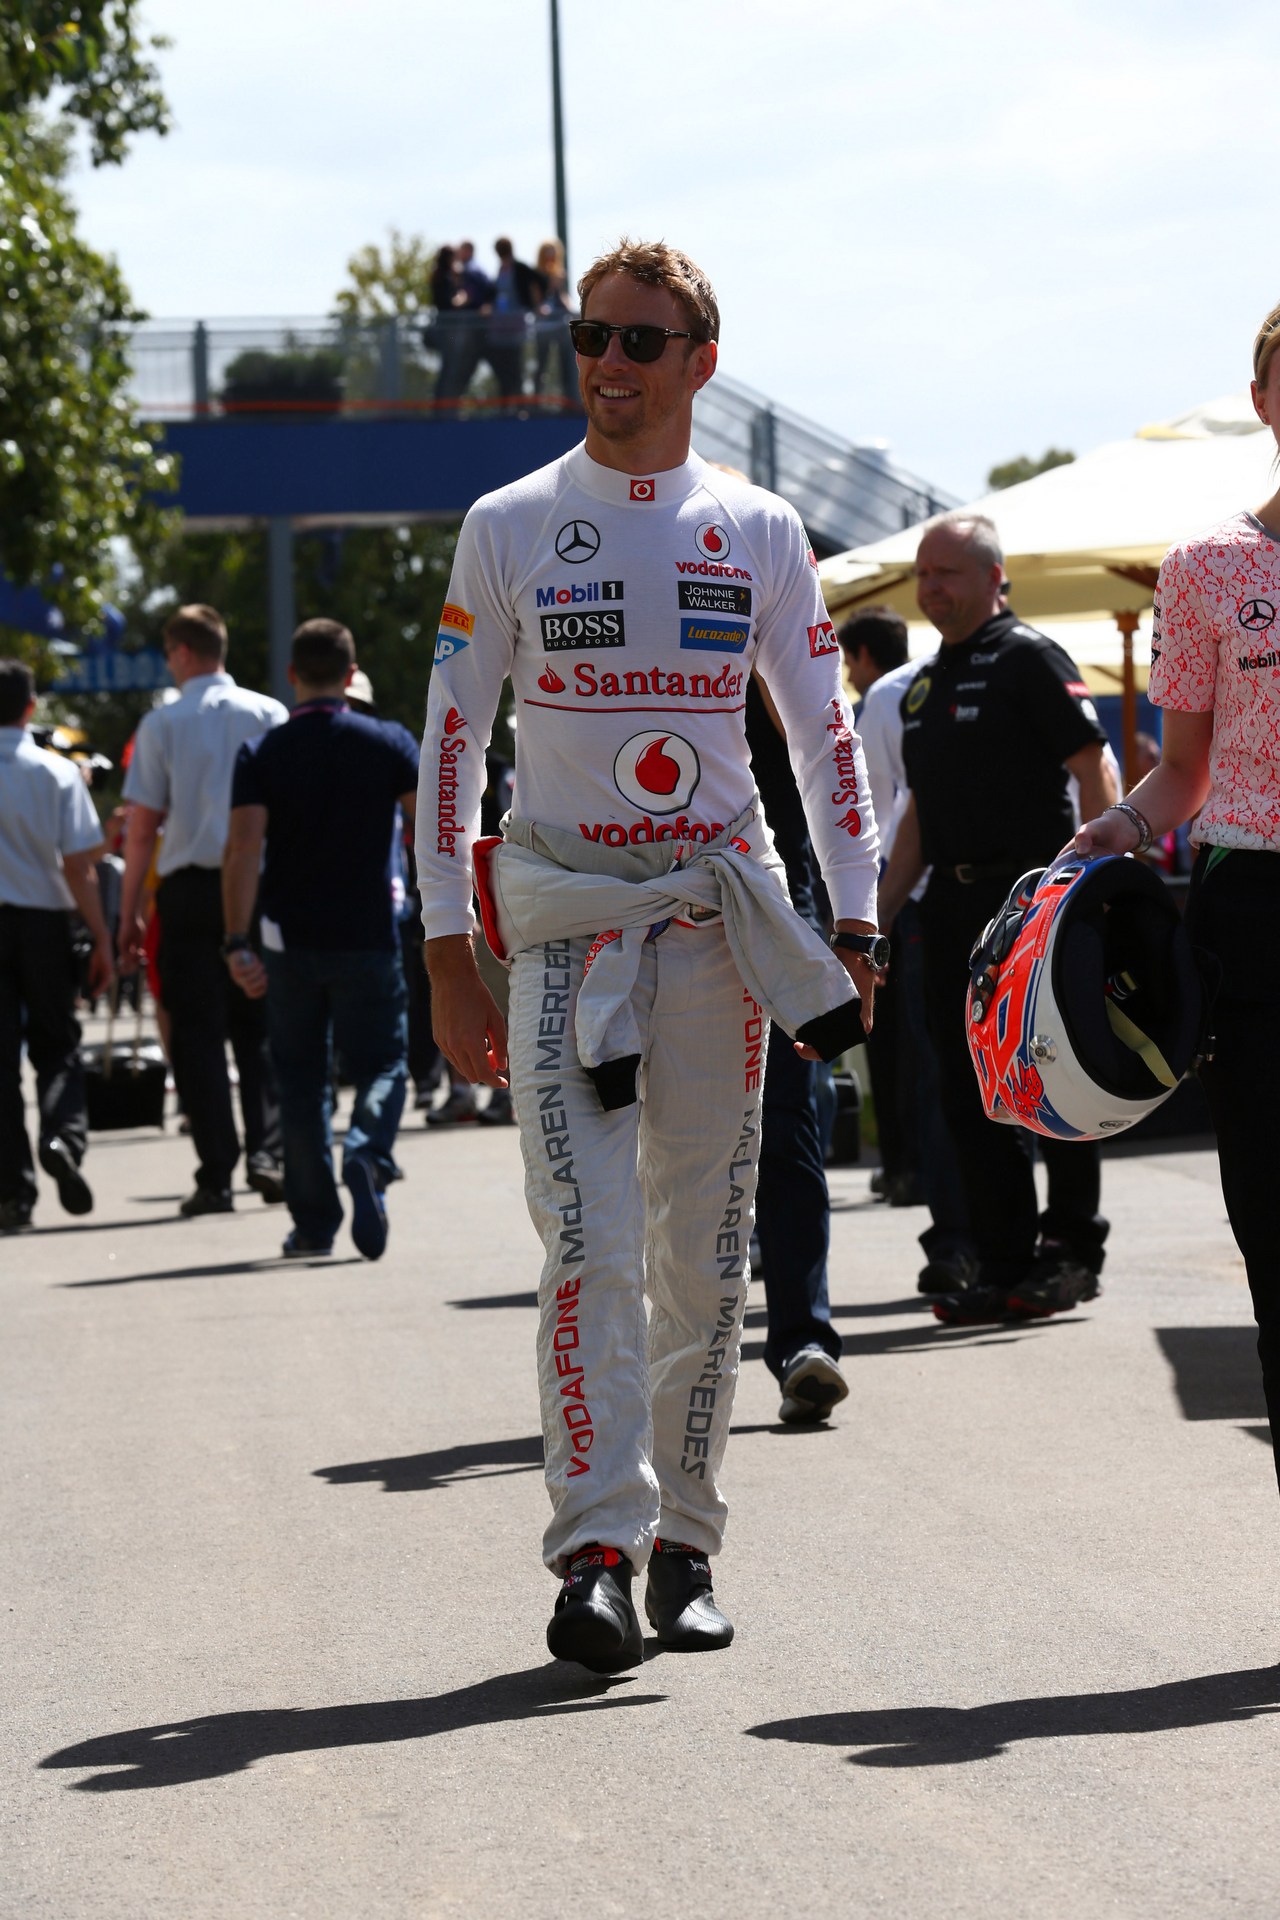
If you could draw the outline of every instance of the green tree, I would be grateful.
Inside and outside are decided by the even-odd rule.
[[[987,486],[993,490],[1001,490],[1021,483],[1051,469],[1074,462],[1075,456],[1073,452],[1050,447],[1037,461],[1025,456],[1020,456],[1006,463],[992,467],[987,476]]]
[[[398,229],[390,228],[385,250],[370,243],[351,256],[347,264],[348,283],[335,295],[335,311],[346,318],[365,321],[396,317],[425,315],[432,307],[431,276],[437,250],[420,235],[402,235]]]
[[[139,318],[117,266],[83,244],[64,185],[72,121],[87,124],[94,164],[119,163],[131,133],[166,130],[167,111],[148,52],[163,43],[138,39],[132,0],[73,6],[9,1],[0,20],[0,565],[19,584],[38,583],[74,626],[91,626],[114,576],[110,542],[126,535],[143,551],[161,535],[165,521],[155,498],[176,483],[175,465],[132,417],[125,327]],[[52,123],[36,110],[46,100],[61,109]]]

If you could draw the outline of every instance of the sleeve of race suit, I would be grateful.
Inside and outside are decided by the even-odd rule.
[[[485,755],[503,683],[512,666],[517,626],[495,542],[499,517],[486,515],[481,502],[464,520],[436,642],[419,773],[415,848],[425,939],[473,930],[471,847],[478,833],[480,804],[486,781]]]
[[[810,834],[836,918],[875,921],[878,862],[878,835],[862,751],[840,680],[840,652],[833,626],[828,618],[805,532],[798,518],[790,513],[770,531],[775,562],[772,600],[760,613],[756,662],[774,698],[785,730],[790,758],[804,804]]]

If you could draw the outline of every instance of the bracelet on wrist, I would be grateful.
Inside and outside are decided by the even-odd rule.
[[[1140,854],[1148,851],[1152,846],[1154,839],[1153,831],[1146,817],[1134,806],[1126,802],[1116,802],[1107,807],[1104,811],[1115,811],[1127,819],[1137,832],[1139,837],[1134,851]]]
[[[240,933],[227,935],[221,943],[221,952],[224,959],[229,959],[235,952],[252,951],[252,943],[248,934]]]

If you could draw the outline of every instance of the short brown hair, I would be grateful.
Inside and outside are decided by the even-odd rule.
[[[228,639],[226,626],[220,614],[212,607],[197,603],[181,607],[166,621],[163,631],[164,641],[170,645],[184,644],[200,660],[216,660],[219,664],[226,659]]]
[[[578,289],[583,314],[592,291],[605,277],[624,273],[641,284],[663,288],[678,301],[688,318],[696,343],[719,341],[720,315],[715,293],[706,275],[688,256],[662,242],[634,242],[624,236],[614,249],[596,259],[579,280]]]
[[[336,621],[324,617],[305,622],[296,629],[291,642],[291,663],[298,679],[311,686],[328,686],[344,680],[355,664],[356,652],[353,638],[349,630]]]
[[[1261,385],[1265,384],[1271,360],[1280,344],[1280,304],[1272,309],[1263,322],[1255,339],[1253,350],[1254,379]]]
[[[888,672],[908,659],[908,632],[906,620],[892,608],[881,603],[857,610],[839,629],[837,636],[841,649],[850,654],[865,649],[880,671]]]

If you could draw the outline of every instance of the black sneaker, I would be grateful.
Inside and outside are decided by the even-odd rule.
[[[248,1186],[261,1195],[267,1204],[283,1204],[285,1196],[283,1169],[279,1162],[267,1154],[255,1154],[248,1162],[246,1176]]]
[[[934,1299],[932,1310],[938,1320],[949,1325],[975,1325],[1006,1322],[1027,1317],[1012,1303],[1010,1287],[979,1282],[954,1293],[946,1294]]]
[[[1010,1291],[1010,1305],[1027,1317],[1047,1317],[1056,1313],[1070,1311],[1079,1304],[1097,1298],[1100,1292],[1099,1278],[1088,1266],[1068,1256],[1037,1257],[1029,1277]]]
[[[480,1126],[509,1126],[515,1124],[516,1118],[509,1088],[498,1088],[493,1090],[490,1098],[486,1105],[478,1111],[476,1118]]]
[[[42,1143],[39,1149],[40,1166],[55,1180],[62,1208],[74,1216],[84,1215],[93,1210],[93,1196],[71,1148],[63,1138],[55,1135]]]
[[[311,1242],[295,1228],[286,1238],[282,1246],[282,1257],[288,1260],[310,1260],[331,1256],[333,1251],[333,1242]]]
[[[656,1539],[649,1565],[644,1610],[659,1640],[670,1649],[691,1651],[719,1649],[728,1645],[734,1637],[734,1626],[715,1603],[708,1556],[699,1550],[683,1543]]]
[[[923,1294],[954,1294],[973,1287],[979,1276],[979,1263],[975,1255],[961,1251],[953,1253],[930,1259],[920,1271],[918,1278],[918,1291]]]
[[[643,1662],[643,1638],[630,1593],[634,1569],[618,1551],[592,1542],[573,1553],[547,1631],[547,1645],[554,1658],[576,1661],[597,1673],[612,1673]]]
[[[800,1350],[787,1361],[783,1369],[781,1383],[782,1398],[778,1418],[786,1424],[812,1423],[824,1420],[835,1405],[847,1397],[848,1387],[839,1365],[818,1345],[810,1345]]]
[[[179,1212],[181,1216],[188,1219],[205,1215],[228,1213],[234,1210],[234,1202],[230,1190],[218,1190],[197,1186],[193,1193],[180,1203]]]
[[[31,1206],[21,1201],[12,1200],[0,1203],[0,1234],[10,1234],[32,1230],[33,1225]]]

